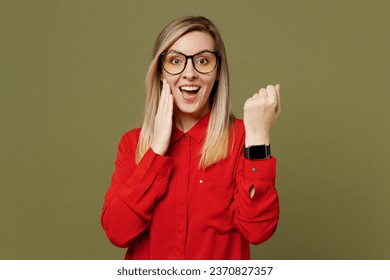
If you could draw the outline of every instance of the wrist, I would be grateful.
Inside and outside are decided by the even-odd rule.
[[[260,133],[256,134],[248,133],[245,138],[245,146],[264,145],[269,145],[270,143],[270,138],[268,133]]]
[[[270,143],[270,135],[269,130],[265,129],[259,129],[261,130],[255,129],[257,130],[246,129],[245,132],[245,144],[246,146],[261,145],[269,145]]]

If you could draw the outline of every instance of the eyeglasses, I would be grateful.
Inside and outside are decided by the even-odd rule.
[[[186,55],[182,53],[175,51],[170,51],[161,54],[160,57],[162,64],[163,69],[170,74],[175,75],[182,73],[186,67],[188,59],[191,58],[192,64],[195,70],[200,73],[205,74],[212,72],[216,68],[218,61],[219,56],[216,52],[208,51],[202,51],[193,55]]]

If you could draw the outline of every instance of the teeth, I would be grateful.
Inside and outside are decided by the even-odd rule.
[[[182,90],[189,91],[196,91],[200,89],[200,87],[196,86],[184,86],[179,88]]]

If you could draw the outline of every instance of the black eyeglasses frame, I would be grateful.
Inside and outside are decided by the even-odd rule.
[[[188,59],[191,59],[192,64],[194,69],[199,73],[203,74],[207,74],[210,73],[216,69],[220,62],[220,55],[216,52],[211,51],[207,50],[204,50],[192,55],[187,55],[177,51],[170,51],[161,53],[159,57],[162,69],[168,73],[172,75],[178,75],[182,73],[185,69],[187,66]],[[163,60],[166,55],[173,53],[174,53],[182,55],[185,57],[185,63],[182,71],[181,71],[177,73],[171,73],[164,68],[164,65]],[[211,53],[215,55],[216,59],[216,63],[214,68],[210,71],[206,72],[202,72],[197,69],[194,62],[193,57],[206,52]]]

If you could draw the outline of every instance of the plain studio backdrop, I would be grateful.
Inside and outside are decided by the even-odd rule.
[[[280,223],[275,234],[268,242],[251,248],[254,259],[390,259],[390,167],[389,96],[390,5],[388,1],[314,1],[306,0],[288,1],[209,1],[128,1],[46,0],[26,1],[0,0],[0,245],[0,259],[122,259],[125,251],[110,244],[100,225],[100,214],[105,192],[110,183],[120,135],[142,123],[144,103],[144,79],[151,57],[153,42],[160,31],[169,21],[185,15],[203,15],[213,20],[220,30],[226,45],[230,69],[233,110],[237,117],[242,117],[242,107],[247,98],[266,85],[280,83],[282,91],[282,113],[272,132],[272,153],[278,158],[277,183],[281,207]]]

